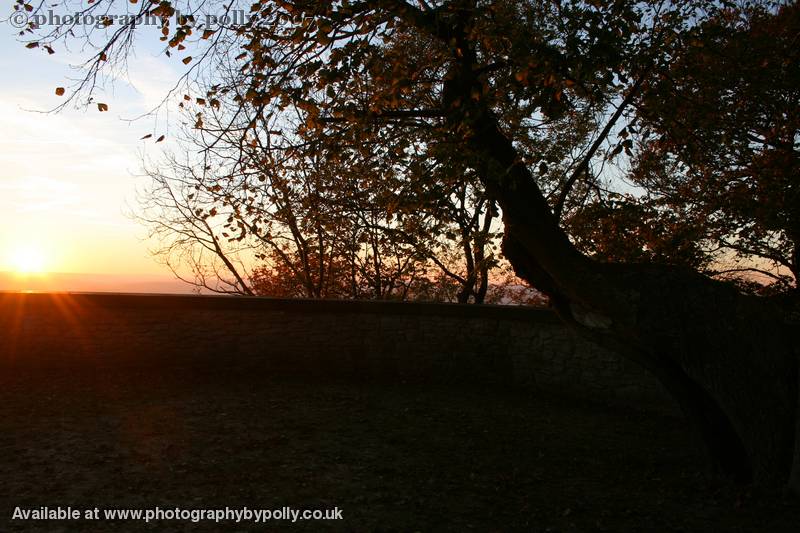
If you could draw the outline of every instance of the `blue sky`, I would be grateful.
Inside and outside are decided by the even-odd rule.
[[[154,109],[179,77],[182,66],[177,58],[169,59],[158,53],[157,40],[150,40],[150,47],[139,47],[129,63],[128,79],[117,79],[97,95],[97,100],[109,104],[109,112],[101,113],[94,107],[85,110],[69,108],[55,114],[40,113],[59,104],[63,100],[54,93],[56,87],[69,87],[69,79],[80,75],[69,66],[82,56],[57,48],[57,54],[49,55],[40,50],[29,50],[16,40],[15,29],[3,23],[0,27],[0,81],[0,138],[3,148],[0,152],[0,271],[13,269],[21,253],[41,255],[46,270],[65,272],[88,272],[138,275],[168,272],[148,254],[154,243],[145,242],[146,230],[125,215],[135,206],[137,186],[143,186],[145,178],[139,177],[141,153],[156,157],[161,146],[140,139],[145,133],[167,133],[171,122],[165,113],[131,122],[127,120]]]

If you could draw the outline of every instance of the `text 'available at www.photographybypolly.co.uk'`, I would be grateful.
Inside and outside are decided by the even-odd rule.
[[[116,521],[122,520],[151,522],[160,521],[189,521],[195,523],[203,521],[244,523],[264,523],[274,521],[283,521],[296,522],[304,520],[343,520],[342,510],[337,507],[330,509],[297,509],[287,506],[275,509],[253,509],[246,507],[239,508],[187,509],[178,507],[170,508],[157,507],[145,509],[126,509],[116,508],[102,509],[97,507],[87,508],[59,507],[40,507],[30,509],[15,507],[11,521],[34,521],[57,520],[74,521],[78,520],[97,521],[103,520]]]

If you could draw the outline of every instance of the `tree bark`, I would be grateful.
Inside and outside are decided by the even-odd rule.
[[[493,162],[483,184],[503,209],[506,232],[514,250],[508,258],[523,277],[552,296],[560,315],[585,333],[633,359],[653,372],[673,395],[704,442],[716,466],[737,479],[773,484],[789,482],[797,430],[798,375],[796,345],[782,310],[771,301],[739,294],[731,287],[682,269],[650,265],[599,264],[578,253],[560,228],[528,169],[521,163],[511,142],[504,136],[490,114],[485,110],[473,120],[471,147]]]

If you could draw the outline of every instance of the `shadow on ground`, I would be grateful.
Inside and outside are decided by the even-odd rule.
[[[451,531],[796,531],[800,512],[788,495],[755,493],[707,476],[679,418],[587,402],[506,392],[265,378],[255,371],[246,375],[166,369],[162,372],[95,368],[82,371],[4,370],[0,375],[0,531],[263,531],[268,530]],[[342,508],[342,522],[270,523],[266,525],[169,521],[108,523],[11,521],[14,507],[29,509],[45,505],[84,508],[280,508]]]

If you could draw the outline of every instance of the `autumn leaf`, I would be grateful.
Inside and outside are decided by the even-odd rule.
[[[98,103],[97,105],[98,109],[100,112],[104,112],[108,111],[108,105],[104,103]]]
[[[183,64],[187,65],[192,61],[192,57],[190,56],[188,56],[182,60]]]
[[[152,134],[148,134],[144,136],[139,140],[144,140],[152,137]]]
[[[165,139],[165,135],[162,135],[158,137],[158,139],[154,142],[158,143],[161,142]]]
[[[55,94],[58,96],[63,96],[65,93],[65,88],[63,87],[57,87],[55,90]]]

